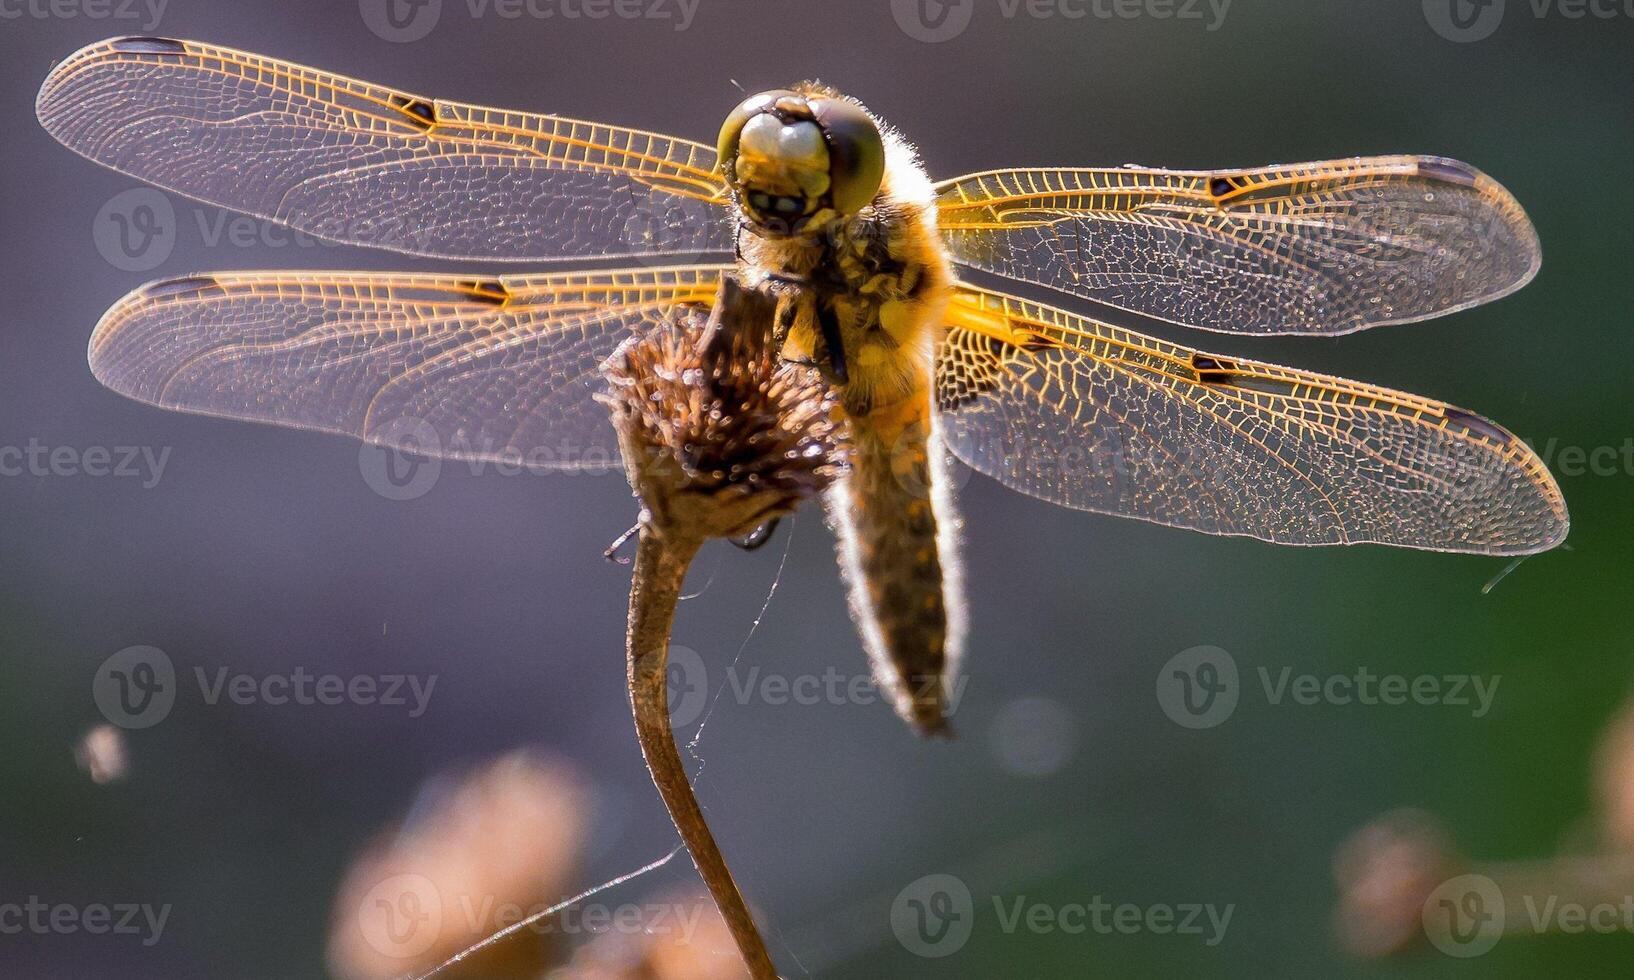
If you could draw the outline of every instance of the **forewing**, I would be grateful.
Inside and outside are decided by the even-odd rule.
[[[672,137],[552,116],[499,110],[419,96],[261,56],[196,42],[151,38],[117,38],[83,48],[55,68],[40,91],[36,108],[43,126],[64,145],[99,163],[171,191],[287,225],[325,240],[376,246],[411,254],[467,259],[536,260],[576,257],[706,253],[731,250],[713,148]]]
[[[1230,171],[1167,171],[1142,168],[1005,170],[972,175],[938,185],[941,229],[956,260],[976,268],[1190,327],[1250,334],[1333,334],[1430,318],[1499,298],[1529,282],[1541,262],[1537,235],[1521,207],[1501,185],[1464,163],[1435,157],[1391,156]]]
[[[966,464],[1014,488],[1062,505],[1203,531],[1298,545],[1374,543],[1447,551],[1518,555],[1548,549],[1564,539],[1569,521],[1559,489],[1538,457],[1515,436],[1484,418],[1430,399],[1294,369],[1207,354],[998,293],[961,286],[950,306],[949,329],[938,360],[938,401],[948,444]]]
[[[492,278],[428,275],[256,272],[195,276],[158,282],[137,289],[107,311],[89,345],[92,370],[107,387],[136,399],[167,408],[346,434],[430,456],[506,461],[544,470],[604,467],[617,460],[617,445],[606,409],[592,399],[603,388],[598,368],[621,342],[686,309],[708,310],[724,267],[692,266],[664,269]]]

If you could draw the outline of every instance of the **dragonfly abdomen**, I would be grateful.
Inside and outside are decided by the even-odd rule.
[[[914,398],[913,418],[886,423],[867,417],[853,419],[853,452],[850,472],[830,491],[827,508],[839,534],[841,567],[848,586],[852,613],[872,663],[876,682],[890,697],[899,715],[923,734],[944,733],[952,707],[955,675],[964,633],[964,616],[956,543],[957,522],[946,472],[946,454],[929,409],[928,395]]]

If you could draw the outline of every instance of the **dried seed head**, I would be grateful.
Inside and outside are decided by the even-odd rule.
[[[1634,701],[1624,705],[1602,733],[1594,758],[1595,786],[1598,803],[1597,811],[1605,843],[1620,851],[1634,851]]]
[[[845,438],[833,395],[816,370],[782,362],[771,338],[775,307],[772,298],[723,278],[712,318],[685,312],[623,346],[606,364],[610,391],[602,400],[610,406],[630,482],[646,508],[642,519],[659,534],[685,534],[700,538],[745,536],[821,492],[844,465]]]
[[[1334,922],[1340,943],[1355,956],[1378,957],[1400,952],[1416,945],[1424,937],[1422,915],[1425,902],[1440,884],[1464,871],[1464,860],[1455,853],[1444,830],[1432,816],[1419,810],[1404,809],[1388,813],[1353,834],[1336,852],[1334,871],[1341,898]]]
[[[573,876],[590,826],[590,796],[580,777],[567,767],[524,751],[511,753],[459,777],[434,779],[422,794],[408,822],[384,834],[355,858],[335,899],[328,956],[331,974],[346,980],[389,980],[436,971],[439,980],[491,980],[541,976],[563,950],[555,938],[537,931],[487,947],[453,967],[441,968],[445,960],[512,924],[504,909],[545,909],[572,893]]]
[[[128,765],[123,729],[104,723],[93,728],[85,734],[75,748],[75,757],[81,769],[87,772],[94,783],[103,784],[120,781],[126,776]]]

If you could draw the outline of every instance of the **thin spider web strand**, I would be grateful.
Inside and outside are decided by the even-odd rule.
[[[796,522],[792,517],[788,520],[789,529],[785,539],[785,548],[763,604],[728,669],[728,674],[735,670],[763,619],[779,586],[791,551]],[[692,781],[694,789],[706,763],[697,750],[705,729],[715,711],[720,698],[729,683],[729,679],[723,679],[713,696],[703,718],[693,736],[687,743],[688,754],[699,763],[699,769],[693,774]]]
[[[581,902],[597,894],[659,869],[666,865],[685,847],[678,843],[671,851],[662,857],[639,868],[591,888],[562,902],[533,914],[497,932],[457,953],[428,972],[415,976],[411,980],[429,980],[472,955],[497,943],[547,917]]]
[[[792,547],[796,521],[790,517],[783,553],[762,605],[739,648],[727,673],[735,670],[768,610],[782,579]],[[698,765],[697,769],[688,779],[696,795],[707,761],[699,754],[698,749],[705,729],[730,681],[728,676],[717,688],[696,731],[686,745],[687,753]],[[812,974],[788,942],[780,926],[773,920],[768,924],[775,935],[778,947],[793,960],[803,976],[810,978]]]

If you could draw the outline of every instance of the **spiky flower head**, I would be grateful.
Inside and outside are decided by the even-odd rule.
[[[771,339],[776,301],[728,276],[723,279],[712,316],[686,311],[624,345],[608,362],[605,372],[611,390],[602,398],[611,409],[628,477],[645,508],[643,522],[660,534],[682,533],[699,538],[746,536],[824,490],[844,466],[846,438],[833,393],[815,369],[783,362]]]

